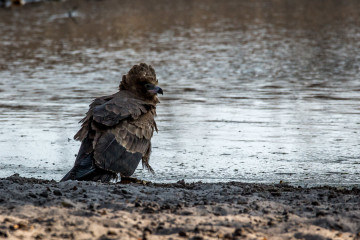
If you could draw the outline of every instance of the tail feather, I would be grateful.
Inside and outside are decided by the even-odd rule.
[[[77,164],[60,180],[63,181],[71,180],[88,181],[95,181],[108,182],[112,180],[117,178],[117,175],[115,173],[98,168],[93,164],[93,155],[92,153],[81,159],[78,159]]]
[[[98,168],[94,163],[94,158],[92,142],[87,136],[82,142],[81,146],[78,153],[74,166],[61,180],[62,181],[72,180],[87,181],[95,181],[108,182],[118,177],[115,173]]]

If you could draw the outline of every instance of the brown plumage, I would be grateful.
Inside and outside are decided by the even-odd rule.
[[[151,151],[151,140],[154,130],[157,131],[157,127],[154,118],[156,115],[156,104],[159,103],[157,93],[163,94],[162,89],[157,86],[158,83],[154,69],[149,65],[142,63],[132,67],[126,76],[124,75],[120,84],[118,92],[112,95],[96,98],[91,104],[86,116],[81,120],[82,124],[81,128],[74,137],[77,140],[82,141],[82,143],[73,168],[65,175],[61,181],[72,180],[86,180],[107,182],[116,177],[118,173],[124,178],[132,175],[142,159],[142,166],[153,172],[149,164],[149,160]]]

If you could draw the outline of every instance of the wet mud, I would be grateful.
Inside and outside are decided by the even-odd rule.
[[[184,180],[169,184],[157,184],[148,182],[125,184],[106,184],[91,182],[79,182],[75,181],[61,182],[22,177],[16,175],[0,180],[0,189],[2,193],[0,200],[0,238],[35,239],[191,239],[360,239],[360,190],[356,188],[341,188],[325,187],[307,188],[295,187],[285,184],[268,185],[233,182],[225,183],[186,183]]]

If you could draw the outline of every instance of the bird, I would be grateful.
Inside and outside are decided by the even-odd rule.
[[[74,180],[85,181],[94,181],[109,182],[118,178],[119,174],[121,178],[130,177],[134,172],[141,159],[143,168],[155,173],[149,163],[151,151],[151,141],[154,131],[159,132],[155,121],[156,111],[156,105],[160,102],[157,94],[163,94],[163,90],[158,85],[158,80],[154,68],[150,65],[141,62],[139,65],[134,65],[127,74],[122,76],[119,87],[119,91],[114,94],[97,98],[89,105],[89,109],[85,117],[78,123],[82,123],[80,130],[75,134],[74,139],[82,142],[73,167],[60,181]]]

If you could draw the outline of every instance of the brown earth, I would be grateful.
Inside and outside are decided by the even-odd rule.
[[[113,183],[105,184],[94,182],[79,182],[75,181],[59,182],[28,178],[23,178],[17,175],[0,180],[0,238],[15,239],[265,239],[300,239],[311,240],[334,239],[360,239],[360,190],[356,188],[348,189],[327,187],[307,188],[295,187],[284,184],[268,185],[233,182],[225,183],[194,183],[188,184],[183,181],[171,184],[159,184],[142,182],[126,184]]]

